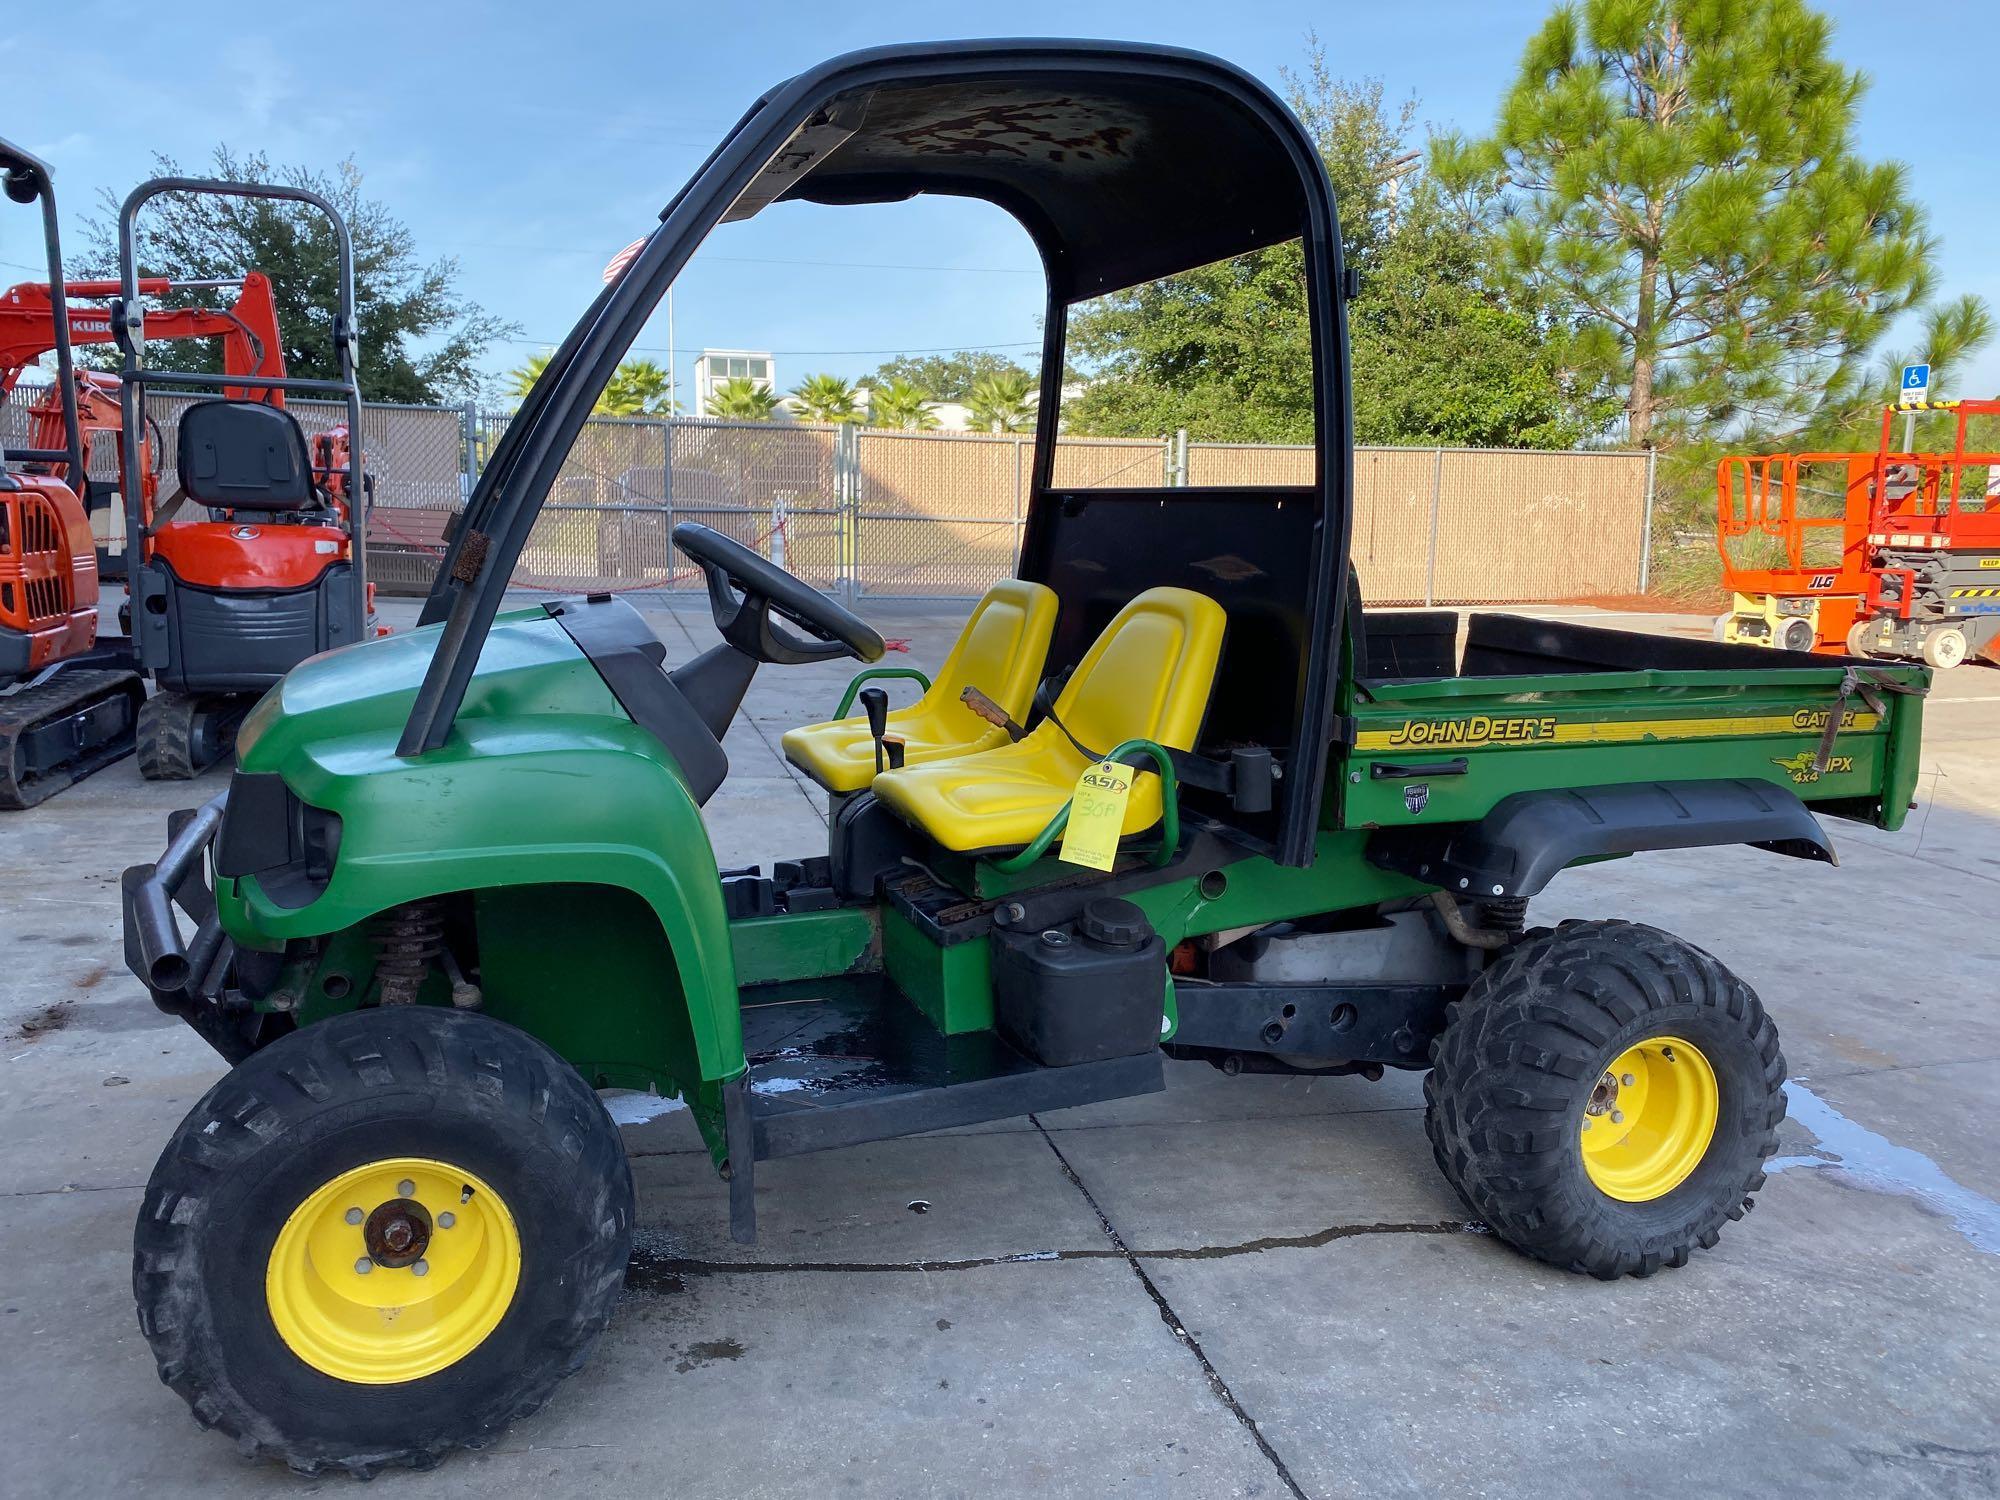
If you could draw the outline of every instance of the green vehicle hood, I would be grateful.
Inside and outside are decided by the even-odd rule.
[[[430,626],[325,652],[298,665],[261,699],[242,723],[237,740],[238,763],[245,771],[297,771],[301,755],[314,760],[336,743],[357,751],[365,744],[391,751],[436,648],[442,626]],[[519,719],[553,715],[628,718],[599,675],[561,626],[538,606],[501,614],[484,644],[460,717],[465,720]]]

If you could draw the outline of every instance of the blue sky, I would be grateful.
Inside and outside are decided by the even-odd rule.
[[[1005,8],[666,3],[569,9],[544,3],[404,3],[267,7],[72,3],[17,7],[0,47],[8,87],[0,130],[52,161],[70,235],[105,187],[121,195],[147,173],[154,148],[196,167],[218,140],[283,161],[330,165],[350,153],[426,254],[456,257],[467,294],[522,328],[522,341],[492,351],[496,370],[559,338],[595,291],[604,261],[651,225],[660,207],[761,89],[829,54],[878,43],[982,34],[1114,36],[1173,43],[1219,53],[1274,81],[1317,29],[1337,74],[1381,77],[1392,99],[1416,95],[1424,123],[1484,130],[1545,0],[1405,0],[1399,5],[1272,0],[1016,1]],[[677,290],[674,339],[684,395],[694,352],[705,346],[777,350],[781,385],[821,368],[858,376],[893,351],[982,346],[1032,356],[1041,286],[1025,236],[986,205],[922,202],[858,210],[786,205],[716,234]],[[1941,291],[1979,293],[2000,309],[2000,176],[1991,147],[1992,62],[2000,55],[2000,5],[1974,0],[1904,6],[1836,0],[1836,53],[1872,78],[1858,130],[1864,152],[1903,159],[1943,241]],[[29,277],[39,256],[30,215],[0,213],[0,284]],[[1989,348],[1956,394],[2000,394],[2000,347]],[[639,342],[664,364],[669,340],[663,315]]]

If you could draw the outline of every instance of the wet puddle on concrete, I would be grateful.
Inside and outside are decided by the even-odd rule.
[[[1956,1182],[1923,1153],[1894,1143],[1851,1120],[1813,1093],[1802,1080],[1787,1080],[1788,1117],[1816,1135],[1820,1154],[1773,1157],[1766,1165],[1767,1174],[1806,1169],[1824,1171],[1846,1185],[1868,1191],[1909,1198],[1927,1210],[1950,1221],[1975,1249],[2000,1256],[2000,1203]]]

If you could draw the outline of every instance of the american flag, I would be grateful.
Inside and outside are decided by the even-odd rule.
[[[604,268],[601,279],[606,286],[620,278],[636,259],[647,243],[648,237],[641,237],[628,245],[616,254]]]

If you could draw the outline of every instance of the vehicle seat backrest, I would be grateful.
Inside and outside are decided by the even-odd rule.
[[[926,699],[963,726],[967,740],[981,736],[990,727],[960,701],[966,687],[979,689],[1018,721],[1025,721],[1044,667],[1059,605],[1054,592],[1042,584],[1008,578],[996,582],[980,599],[936,677]]]
[[[1084,655],[1055,704],[1055,715],[1077,740],[1097,753],[1108,753],[1127,739],[1146,738],[1172,749],[1193,750],[1207,709],[1228,618],[1221,605],[1201,593],[1177,587],[1155,587],[1142,592],[1121,609]]]
[[[191,404],[180,417],[177,464],[179,483],[191,501],[204,506],[266,512],[298,511],[317,507],[306,440],[295,417],[282,408],[246,401],[211,400]]]

